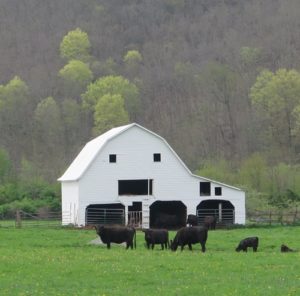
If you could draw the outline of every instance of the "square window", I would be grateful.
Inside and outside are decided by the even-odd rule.
[[[221,196],[222,194],[222,188],[220,187],[215,187],[215,196]]]
[[[200,196],[210,196],[211,194],[211,183],[209,182],[200,182]]]
[[[153,161],[156,162],[160,162],[161,160],[161,154],[159,153],[154,153],[153,156]]]
[[[110,154],[109,157],[109,162],[112,163],[116,163],[117,158],[116,155],[117,154]]]

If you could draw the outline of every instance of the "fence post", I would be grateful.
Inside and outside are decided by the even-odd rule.
[[[21,228],[22,227],[21,214],[20,210],[17,210],[16,213],[16,226],[17,228]]]

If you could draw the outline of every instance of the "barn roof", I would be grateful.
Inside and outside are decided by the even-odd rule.
[[[174,154],[182,165],[189,173],[191,176],[219,184],[233,189],[239,190],[241,189],[222,183],[203,177],[193,174],[177,154],[167,142],[164,138],[147,129],[136,123],[132,123],[130,124],[114,128],[108,131],[88,142],[81,151],[68,168],[65,172],[57,181],[78,181],[98,154],[108,141],[122,133],[131,127],[136,126],[157,137],[161,139],[169,148]]]
[[[88,142],[81,151],[71,164],[64,174],[57,181],[75,181],[79,179],[83,174],[103,147],[108,141],[121,133],[136,124],[130,124],[114,128],[108,131]]]

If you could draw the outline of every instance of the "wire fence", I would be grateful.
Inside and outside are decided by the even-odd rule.
[[[67,212],[58,212],[36,213],[30,213],[20,210],[13,215],[6,216],[0,213],[0,228],[14,228],[37,227],[44,227],[48,228],[55,227],[62,227],[62,217],[64,221],[71,220],[71,215]],[[246,217],[246,226],[249,225],[300,225],[300,210],[296,208],[292,210],[276,210],[272,209],[263,211],[262,210],[248,211]],[[133,212],[128,214],[128,223],[136,227],[140,227],[142,222],[142,212]],[[122,217],[121,221],[116,222],[124,223],[124,215],[118,215],[118,219]],[[99,223],[99,221],[90,221],[95,222]]]

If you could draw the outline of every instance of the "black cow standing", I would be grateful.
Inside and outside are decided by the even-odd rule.
[[[160,244],[163,251],[165,247],[167,249],[169,246],[169,235],[168,230],[164,229],[146,229],[142,231],[145,233],[145,239],[148,250],[149,249],[151,244],[152,251],[154,248],[155,244]]]
[[[204,226],[208,228],[208,229],[215,230],[216,228],[216,224],[217,220],[215,216],[205,216],[204,219]]]
[[[179,222],[178,216],[174,214],[160,213],[159,213],[155,220],[154,226],[157,228],[173,228],[177,226]]]
[[[250,247],[252,247],[254,252],[256,252],[258,247],[259,240],[258,237],[249,237],[240,241],[240,242],[237,248],[236,249],[237,253],[238,252],[242,250],[242,251],[247,252],[247,248]]]
[[[191,214],[189,215],[188,216],[186,224],[189,226],[197,226],[198,224],[198,220],[196,215]]]
[[[113,226],[104,225],[106,226],[100,225],[96,225],[98,226],[95,226],[97,234],[101,237],[100,238],[103,243],[107,244],[107,248],[110,249],[111,243],[115,243],[120,244],[125,242],[126,244],[126,248],[127,250],[130,246],[132,250],[134,245],[135,249],[136,247],[136,232],[134,228],[132,227],[121,226],[117,225]]]
[[[180,247],[181,245],[181,251],[183,250],[185,245],[188,245],[190,250],[192,250],[192,244],[200,243],[202,248],[202,252],[205,252],[206,249],[205,246],[207,240],[208,234],[208,229],[205,227],[194,226],[196,227],[184,227],[178,230],[178,231],[173,241],[171,241],[171,249],[172,251],[176,251],[179,245]]]

